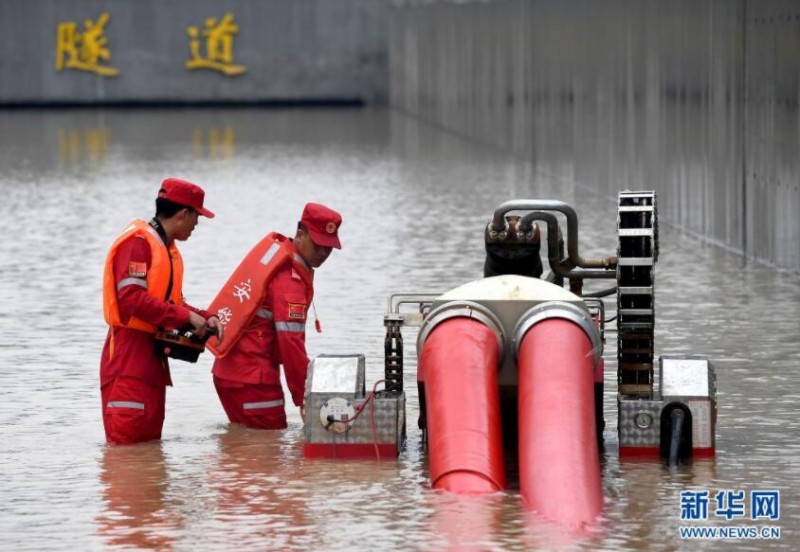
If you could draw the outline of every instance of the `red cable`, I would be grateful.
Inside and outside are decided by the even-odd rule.
[[[378,385],[385,382],[385,380],[379,380],[375,382],[372,390],[360,407],[356,411],[353,417],[345,423],[349,425],[353,424],[354,422],[366,407],[369,402],[370,404],[370,429],[377,460],[380,461],[380,455],[377,440],[377,438],[374,421],[374,401],[376,394]]]

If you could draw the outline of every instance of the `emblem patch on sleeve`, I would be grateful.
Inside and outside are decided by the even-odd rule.
[[[145,277],[147,273],[147,266],[145,262],[129,262],[128,274],[132,277]]]
[[[306,311],[307,305],[300,303],[288,303],[288,317],[291,319],[306,319]]]

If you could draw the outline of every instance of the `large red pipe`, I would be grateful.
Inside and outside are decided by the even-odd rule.
[[[505,488],[506,484],[501,429],[497,376],[499,357],[499,346],[495,333],[479,321],[464,317],[446,320],[434,327],[424,344],[420,360],[420,366],[425,384],[430,477],[434,488],[462,494],[479,494],[495,492]]]
[[[594,371],[595,357],[591,340],[579,325],[564,318],[548,318],[533,325],[522,338],[518,354],[519,464],[521,493],[526,506],[559,523],[579,526],[595,520],[602,510],[602,491],[594,414]]]

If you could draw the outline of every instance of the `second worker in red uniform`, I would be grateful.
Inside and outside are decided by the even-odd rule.
[[[229,303],[213,303],[237,307],[251,299],[250,294],[260,291],[237,329],[233,323],[226,327],[224,343],[230,346],[212,350],[217,356],[212,369],[215,387],[229,420],[252,428],[281,429],[287,427],[279,368],[283,364],[287,384],[294,404],[302,409],[307,368],[309,363],[305,345],[305,332],[308,310],[313,300],[313,270],[323,264],[334,248],[342,248],[337,234],[342,221],[340,214],[320,204],[310,203],[305,206],[294,239],[271,233],[251,252],[234,274],[232,292],[221,291]],[[224,305],[218,312],[222,325],[239,315]]]

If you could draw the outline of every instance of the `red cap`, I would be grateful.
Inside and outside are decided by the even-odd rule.
[[[175,178],[166,178],[162,183],[157,197],[165,199],[177,204],[195,209],[199,214],[209,218],[214,218],[214,213],[203,207],[204,197],[204,191],[198,186],[187,181]]]
[[[315,203],[307,203],[302,214],[300,222],[306,227],[314,244],[325,247],[330,247],[341,249],[341,245],[338,236],[338,230],[341,225],[342,219],[341,215],[337,212],[323,205]]]

